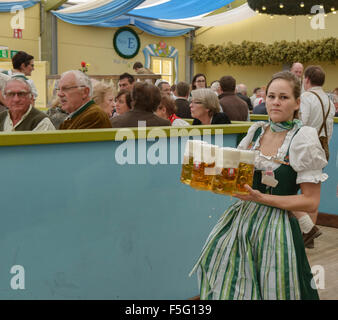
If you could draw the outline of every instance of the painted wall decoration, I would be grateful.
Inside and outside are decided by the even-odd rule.
[[[115,34],[113,40],[113,44],[116,51],[118,55],[126,59],[130,59],[137,55],[139,51],[140,47],[140,41],[139,37],[136,32],[132,29],[128,27],[124,27],[119,29],[118,29]]]
[[[145,66],[146,68],[150,68],[151,59],[150,58],[151,56],[158,57],[173,58],[174,60],[175,84],[176,83],[178,82],[178,51],[176,48],[166,44],[164,41],[161,41],[157,44],[150,44],[146,46],[143,50],[143,51],[145,58]]]

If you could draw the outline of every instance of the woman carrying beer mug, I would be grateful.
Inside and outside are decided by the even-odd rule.
[[[282,300],[318,299],[317,290],[312,287],[312,275],[306,255],[301,231],[297,219],[289,212],[294,211],[312,212],[317,209],[320,201],[320,184],[327,179],[327,175],[322,173],[322,169],[327,163],[324,152],[319,141],[316,129],[302,125],[297,118],[300,102],[301,87],[297,78],[290,72],[276,73],[267,86],[266,106],[269,117],[269,122],[258,122],[251,126],[246,136],[239,145],[239,149],[256,150],[254,179],[252,188],[245,184],[248,195],[235,194],[239,200],[227,209],[211,232],[192,271],[198,270],[201,299],[248,300]],[[300,187],[301,193],[297,194]]]

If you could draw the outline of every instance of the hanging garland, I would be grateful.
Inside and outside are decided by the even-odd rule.
[[[291,16],[296,15],[305,15],[316,14],[320,11],[313,9],[313,13],[311,10],[314,6],[323,6],[325,13],[335,12],[338,8],[337,0],[248,0],[248,4],[250,8],[258,12],[268,14],[283,15],[287,15]]]
[[[334,63],[338,58],[338,39],[332,37],[327,39],[317,40],[310,40],[302,42],[299,41],[293,42],[282,41],[271,44],[267,44],[260,42],[243,41],[241,44],[234,44],[230,42],[226,45],[213,45],[206,46],[202,44],[195,44],[191,52],[191,58],[196,63],[203,63],[210,62],[215,65],[223,64],[244,66],[255,65],[263,66],[264,65],[274,65],[284,63],[291,63],[297,61],[304,62],[322,62],[326,61]]]

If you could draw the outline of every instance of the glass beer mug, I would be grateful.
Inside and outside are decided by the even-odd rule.
[[[255,155],[255,151],[244,150],[240,150],[240,160],[237,178],[236,181],[236,187],[234,191],[235,193],[242,194],[248,194],[248,193],[244,187],[245,184],[248,184],[251,188],[253,183],[254,167]]]
[[[190,186],[196,189],[210,191],[211,187],[212,180],[215,174],[215,157],[216,151],[218,147],[214,145],[206,144],[201,144],[200,147],[202,148],[197,148],[194,151],[194,156],[192,172],[192,177],[191,181]]]
[[[214,193],[230,195],[232,194],[236,187],[236,182],[238,174],[238,170],[240,159],[240,150],[233,148],[219,148],[216,157],[215,165],[216,169],[216,174],[213,179],[212,184],[212,190]]]
[[[206,142],[198,140],[188,140],[186,143],[185,148],[182,167],[180,181],[185,184],[190,185],[193,165],[193,156],[194,150],[197,150],[197,148],[201,148],[201,144],[206,144]]]

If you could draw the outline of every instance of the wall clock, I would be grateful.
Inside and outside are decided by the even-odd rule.
[[[140,41],[139,37],[136,32],[132,29],[128,27],[124,27],[117,30],[114,36],[113,41],[114,48],[119,56],[126,59],[130,59],[134,57],[138,54],[140,47]]]

